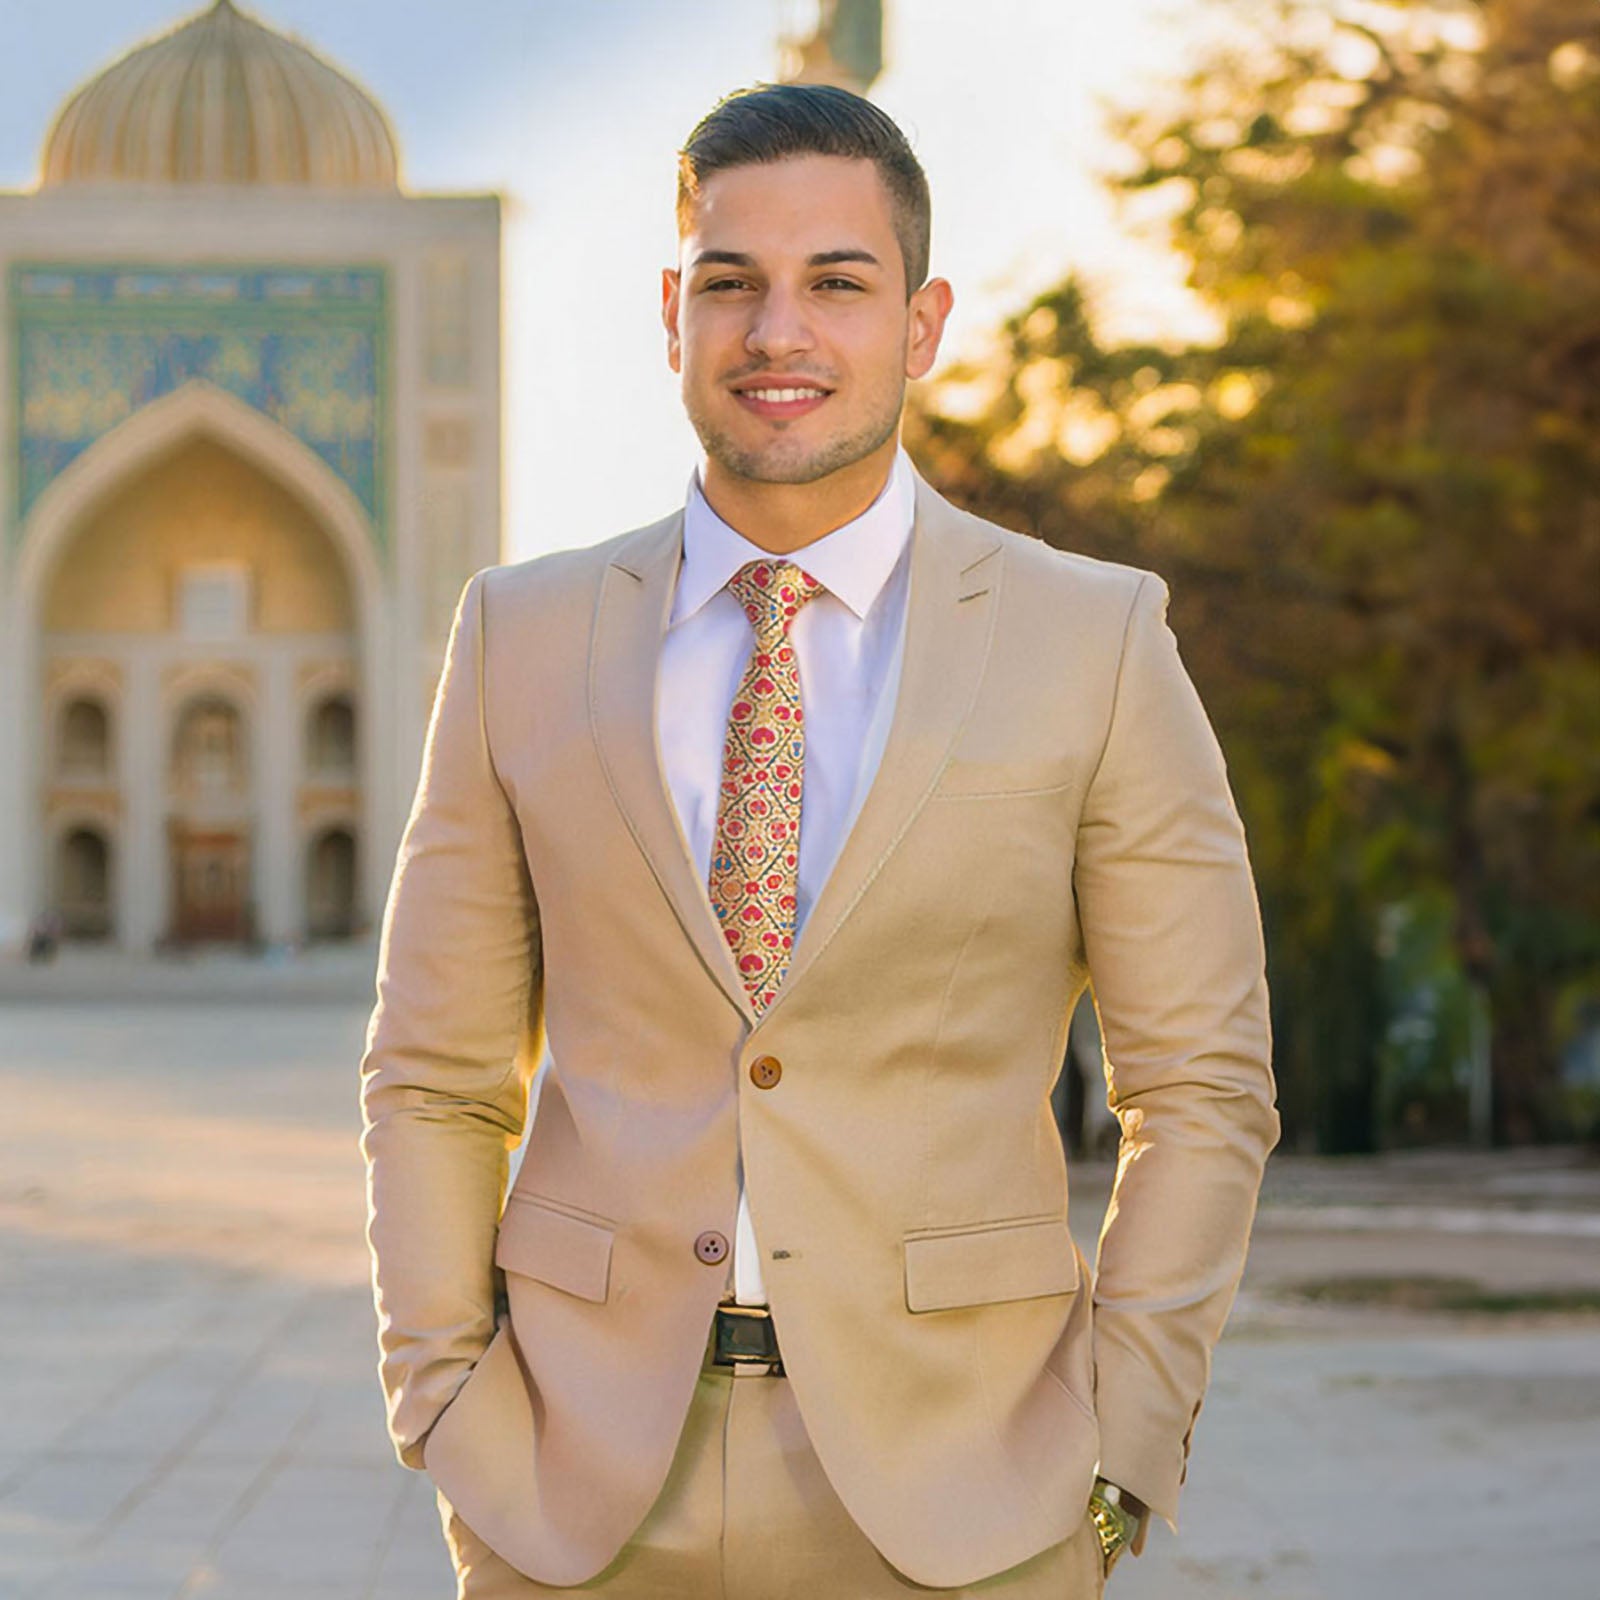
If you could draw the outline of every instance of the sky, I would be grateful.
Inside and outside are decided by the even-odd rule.
[[[311,45],[380,100],[399,138],[403,185],[412,192],[497,191],[504,195],[505,561],[595,542],[656,518],[680,503],[699,450],[666,359],[659,309],[661,268],[676,264],[673,194],[676,152],[699,117],[729,90],[777,76],[779,30],[807,10],[801,0],[239,0],[242,9]],[[1105,104],[1147,104],[1192,55],[1204,20],[1201,0],[886,0],[886,69],[870,94],[903,127],[927,172],[933,197],[933,272],[952,281],[956,302],[930,382],[962,355],[977,352],[1007,313],[1075,269],[1090,282],[1103,332],[1133,337],[1203,335],[1210,324],[1154,230],[1120,218],[1100,178],[1125,158],[1105,132]],[[205,7],[206,0],[0,0],[0,189],[31,188],[47,128],[71,90],[140,41]]]

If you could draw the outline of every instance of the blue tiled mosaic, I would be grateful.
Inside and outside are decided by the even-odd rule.
[[[380,545],[385,543],[387,309],[384,272],[376,268],[97,266],[15,264],[9,282],[16,406],[14,519],[19,526],[45,487],[84,450],[143,406],[194,378],[206,379],[250,404],[300,438],[349,486],[368,513]]]

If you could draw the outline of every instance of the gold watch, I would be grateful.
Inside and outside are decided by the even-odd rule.
[[[1098,1476],[1092,1490],[1089,1505],[1100,1541],[1105,1573],[1109,1574],[1117,1559],[1138,1533],[1141,1517],[1123,1504],[1123,1492],[1120,1486]]]

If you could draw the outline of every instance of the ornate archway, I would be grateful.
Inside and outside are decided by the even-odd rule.
[[[206,380],[195,379],[142,408],[83,452],[42,493],[21,528],[15,593],[32,616],[43,587],[81,521],[131,477],[192,436],[208,436],[225,445],[294,492],[331,536],[347,569],[363,635],[371,631],[383,593],[382,578],[368,517],[347,485],[301,440],[242,400]]]
[[[381,837],[381,823],[375,812],[382,786],[375,780],[391,766],[393,727],[388,695],[368,690],[385,682],[391,624],[387,585],[367,515],[349,488],[311,448],[247,403],[204,380],[194,380],[140,410],[83,452],[42,492],[22,527],[6,626],[0,629],[0,675],[11,674],[23,713],[40,703],[41,626],[44,598],[79,529],[128,484],[188,442],[204,437],[221,445],[289,493],[325,533],[346,576],[354,620],[364,736],[361,742],[362,833]],[[31,797],[39,792],[42,734],[36,727],[9,779],[15,787],[0,809],[21,818],[23,836],[37,829],[39,820]],[[0,900],[38,909],[42,887],[37,853],[19,838],[11,861],[0,861]],[[149,945],[165,919],[165,907],[136,928],[117,918],[131,943]],[[380,904],[383,885],[369,876],[360,888],[364,909]],[[291,817],[278,821],[288,851],[294,847]],[[138,862],[148,839],[130,842],[129,864]],[[363,851],[369,863],[379,852]]]

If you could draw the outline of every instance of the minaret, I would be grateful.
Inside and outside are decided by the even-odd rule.
[[[780,80],[786,82],[826,83],[864,95],[883,69],[883,0],[813,0],[808,4],[785,6],[786,20],[780,31]]]

